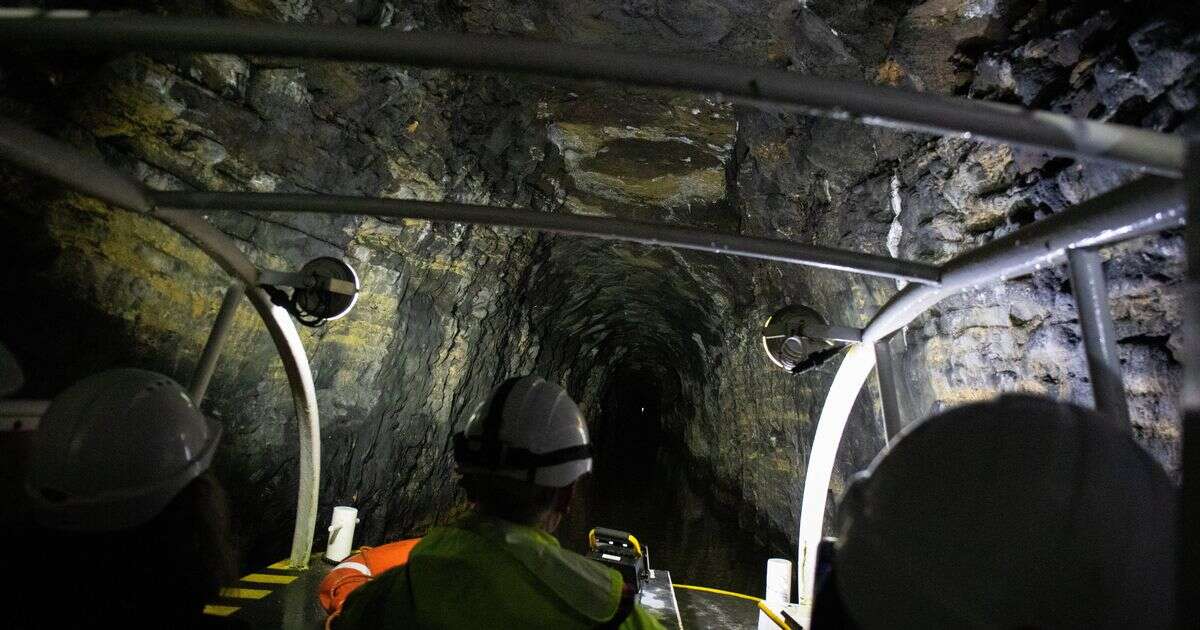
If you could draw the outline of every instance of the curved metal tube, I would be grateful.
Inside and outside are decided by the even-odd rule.
[[[1181,538],[1177,592],[1177,612],[1180,627],[1186,626],[1187,620],[1200,618],[1200,506],[1200,136],[1196,136],[1190,144],[1187,183],[1188,209],[1188,228],[1186,234],[1187,267],[1183,291],[1184,295],[1183,338],[1185,346],[1184,376],[1181,388],[1182,425],[1183,433],[1181,508],[1179,518]]]
[[[522,209],[437,202],[306,194],[206,192],[151,192],[157,206],[196,211],[228,210],[372,215],[523,228],[566,234],[635,242],[790,263],[906,280],[925,285],[936,284],[939,274],[938,267],[876,255],[779,240],[718,233],[665,224],[526,210]]]
[[[853,349],[871,356],[870,348],[944,298],[956,292],[997,280],[1010,279],[1062,260],[1069,248],[1100,246],[1183,225],[1187,201],[1182,183],[1149,176],[1080,204],[956,257],[944,266],[942,287],[910,286],[895,295],[875,316],[863,332],[863,342]],[[837,373],[822,410],[805,479],[800,526],[799,574],[800,602],[807,615],[811,610],[815,555],[823,527],[826,495],[832,471],[832,459],[837,451],[850,410],[869,374],[871,359],[862,356],[853,362],[849,353]]]
[[[798,534],[799,542],[797,568],[798,574],[798,600],[802,613],[801,625],[807,627],[812,608],[817,549],[822,537],[827,496],[837,454],[848,417],[855,401],[875,364],[874,344],[858,343],[850,346],[837,370],[821,411],[809,456],[805,474]]]
[[[147,213],[152,209],[152,204],[144,187],[138,181],[109,167],[100,160],[83,152],[78,148],[50,138],[0,116],[0,153],[4,158],[29,170],[55,179],[78,191],[100,199],[114,205],[138,212]]]
[[[616,82],[718,94],[736,99],[897,128],[941,134],[957,134],[1045,149],[1061,154],[1089,157],[1143,167],[1164,175],[1181,178],[1185,160],[1185,143],[1182,137],[1007,105],[918,93],[862,83],[807,76],[781,70],[571,46],[552,42],[448,33],[424,33],[339,26],[283,24],[262,21],[123,16],[76,19],[12,17],[0,18],[0,46],[45,49],[98,50],[153,50],[270,55],[522,73]]]
[[[904,326],[948,295],[997,280],[1010,279],[1059,262],[1070,248],[1100,246],[1146,234],[1182,226],[1185,214],[1185,198],[1183,185],[1176,181],[1148,176],[1072,207],[956,257],[944,265],[940,286],[910,286],[899,292],[880,309],[863,331],[863,342],[873,343]]]
[[[256,286],[258,270],[236,244],[201,216],[194,213],[169,209],[155,209],[152,214],[193,242],[228,273],[245,284],[247,295],[270,333],[284,367],[292,393],[299,426],[299,481],[296,518],[290,555],[290,567],[307,568],[316,529],[320,471],[320,428],[314,381],[298,330],[287,311],[273,304],[267,294]]]
[[[48,176],[71,188],[123,208],[148,214],[162,221],[196,244],[225,271],[247,287],[246,294],[258,312],[276,347],[288,378],[300,427],[300,465],[297,513],[290,560],[293,567],[307,567],[315,530],[320,468],[320,430],[314,382],[298,331],[287,312],[273,304],[265,293],[256,287],[259,271],[235,243],[196,213],[154,208],[147,191],[140,183],[71,146],[0,117],[0,155],[39,174]]]

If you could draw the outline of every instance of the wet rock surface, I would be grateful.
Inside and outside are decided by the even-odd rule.
[[[1126,169],[956,138],[941,139],[724,103],[715,98],[585,83],[245,56],[132,54],[90,59],[20,57],[0,64],[0,112],[61,137],[159,189],[313,192],[463,202],[670,222],[938,263],[1137,176]],[[350,316],[302,334],[316,375],[322,422],[321,518],[339,503],[359,506],[361,542],[413,535],[463,508],[450,471],[449,436],[496,381],[531,370],[563,383],[595,422],[594,430],[656,434],[702,491],[697,513],[722,512],[777,553],[791,554],[809,445],[836,361],[797,378],[773,370],[762,353],[757,331],[772,312],[789,301],[813,305],[833,323],[861,326],[897,288],[895,282],[649,247],[477,227],[360,217],[214,212],[208,217],[261,265],[288,270],[322,254],[346,258],[361,275],[365,292]],[[533,37],[787,68],[795,72],[1002,101],[1166,131],[1194,125],[1200,94],[1200,41],[1190,3],[1057,2],[960,0],[829,2],[354,2],[227,0],[200,7],[160,2],[140,10],[249,16],[263,19]],[[0,338],[22,358],[33,378],[24,396],[49,396],[85,373],[115,365],[139,365],[188,380],[227,280],[200,252],[165,227],[0,165],[4,294],[22,296],[29,307],[5,310]],[[1067,273],[1059,268],[950,298],[897,335],[906,420],[1003,390],[1036,391],[1087,404],[1091,392]],[[250,308],[243,307],[205,407],[227,425],[217,470],[232,491],[244,549],[251,558],[275,560],[286,552],[294,510],[298,436],[283,373]],[[1177,470],[1181,235],[1164,233],[1106,250],[1105,267],[1137,436],[1170,470]],[[838,459],[832,495],[883,446],[882,423],[873,392],[857,401]],[[631,399],[657,411],[643,420],[624,417]]]

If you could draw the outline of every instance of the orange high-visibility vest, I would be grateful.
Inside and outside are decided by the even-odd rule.
[[[421,539],[416,538],[398,541],[377,547],[363,547],[359,552],[348,557],[342,562],[334,567],[321,583],[318,590],[318,595],[321,605],[329,615],[336,616],[352,591],[388,570],[407,563],[411,551]]]

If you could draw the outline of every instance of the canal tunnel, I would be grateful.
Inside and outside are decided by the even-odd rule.
[[[537,374],[562,385],[586,416],[596,455],[558,535],[565,547],[584,551],[592,526],[627,530],[648,545],[651,562],[682,582],[762,596],[768,557],[795,559],[800,503],[817,420],[840,355],[799,376],[778,370],[762,351],[760,330],[784,304],[807,304],[831,324],[860,327],[901,288],[896,281],[713,254],[493,227],[367,216],[213,211],[205,218],[260,266],[289,272],[320,256],[342,259],[356,271],[363,289],[349,315],[300,333],[314,374],[321,433],[317,552],[337,505],[359,508],[356,546],[420,536],[469,509],[454,472],[452,436],[495,385],[517,374]],[[937,264],[1135,178],[1136,170],[957,137],[940,138],[734,103],[710,96],[556,79],[223,54],[128,53],[79,59],[22,52],[0,63],[0,114],[63,140],[156,190],[318,193],[479,204],[552,213],[646,221],[819,245]],[[1194,129],[1200,93],[1200,61],[1190,3],[1172,1],[1144,11],[1125,2],[826,1],[792,2],[362,2],[219,0],[197,8],[170,1],[135,7],[155,12],[535,38],[733,62],[931,93],[1024,105],[1167,132]],[[49,399],[86,374],[118,366],[152,369],[186,384],[196,366],[229,279],[192,244],[158,222],[58,187],[6,162],[0,164],[0,292],[0,340],[26,368],[22,398]],[[948,298],[892,338],[905,420],[1008,391],[1029,391],[1088,405],[1092,394],[1068,272],[1050,268]],[[201,409],[224,427],[213,470],[229,494],[236,546],[247,571],[287,557],[296,509],[300,437],[284,372],[266,332],[243,303]],[[1178,476],[1182,234],[1169,230],[1106,249],[1104,267],[1135,437],[1173,475]],[[855,405],[836,459],[826,512],[831,516],[849,478],[869,464],[887,442],[877,387],[873,379]],[[4,496],[21,495],[19,459],[8,459]],[[5,426],[4,443],[21,443],[30,427]]]

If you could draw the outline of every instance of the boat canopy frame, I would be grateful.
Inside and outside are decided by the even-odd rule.
[[[76,148],[0,117],[0,157],[110,204],[158,219],[192,241],[233,278],[189,389],[194,397],[202,398],[241,294],[246,295],[269,331],[284,366],[300,426],[299,489],[290,563],[297,568],[307,567],[315,533],[320,472],[320,428],[312,372],[294,321],[259,287],[261,270],[204,216],[216,211],[352,214],[507,227],[674,247],[896,279],[910,282],[876,312],[840,363],[819,418],[804,480],[797,560],[799,604],[806,624],[812,596],[815,554],[823,528],[826,497],[835,457],[850,412],[878,358],[881,383],[896,383],[887,338],[948,296],[1069,260],[1097,410],[1110,422],[1130,426],[1098,248],[1144,235],[1188,225],[1183,397],[1183,516],[1179,589],[1181,618],[1195,613],[1200,596],[1197,488],[1200,460],[1200,244],[1200,143],[1185,137],[1000,104],[911,92],[863,83],[806,76],[781,70],[482,35],[404,32],[362,27],[287,24],[247,20],[111,15],[0,9],[0,48],[33,51],[164,51],[261,55],[514,73],[611,82],[716,95],[734,101],[901,129],[1019,145],[1058,155],[1116,163],[1144,170],[1140,178],[959,255],[941,265],[782,240],[709,232],[677,225],[465,204],[313,194],[156,191]],[[888,440],[903,426],[894,386],[881,393]]]

